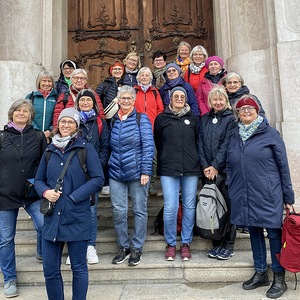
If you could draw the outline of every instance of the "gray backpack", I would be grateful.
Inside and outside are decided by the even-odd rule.
[[[198,196],[198,201],[196,209],[195,235],[199,235],[203,238],[213,240],[222,240],[227,230],[229,223],[229,214],[226,202],[223,196],[219,190],[216,184],[205,184],[201,190]]]

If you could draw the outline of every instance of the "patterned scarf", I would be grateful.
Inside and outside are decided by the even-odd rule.
[[[87,112],[81,111],[79,112],[80,120],[81,122],[85,124],[90,118],[96,116],[96,113],[94,109],[91,110]]]
[[[205,65],[205,64],[204,62],[199,65],[201,66],[198,66],[192,62],[189,67],[190,67],[191,73],[195,74],[199,74],[201,70]]]
[[[70,141],[78,135],[78,132],[76,132],[71,135],[65,137],[61,137],[60,134],[55,134],[52,139],[52,144],[58,148],[63,149],[67,146]]]
[[[258,115],[257,119],[254,120],[251,124],[245,125],[239,122],[238,124],[239,128],[239,134],[244,144],[246,140],[250,138],[260,125],[263,121],[263,119],[262,117]]]
[[[186,72],[191,62],[192,61],[188,58],[187,58],[183,60],[179,57],[175,59],[175,61],[177,65],[179,65],[183,73]]]
[[[169,110],[170,108],[171,112],[175,114],[176,116],[181,117],[183,116],[190,111],[190,106],[186,103],[184,107],[183,107],[181,111],[177,112],[174,111],[171,105],[171,102],[169,105]]]
[[[156,79],[156,86],[158,89],[162,87],[162,86],[165,82],[166,80],[164,74],[166,70],[166,66],[162,68],[155,68],[154,72],[154,76]]]

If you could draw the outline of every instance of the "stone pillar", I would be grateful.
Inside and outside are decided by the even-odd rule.
[[[227,71],[235,71],[241,74],[250,90],[254,94],[260,99],[265,109],[270,123],[280,131],[287,147],[294,188],[298,199],[300,195],[300,177],[299,172],[300,150],[300,107],[298,103],[300,84],[299,68],[300,64],[300,21],[297,13],[300,9],[300,3],[296,0],[287,1],[275,0],[249,0],[245,1],[235,0],[214,0],[214,16],[217,54],[225,59]]]
[[[7,123],[7,112],[12,102],[23,97],[36,88],[35,83],[38,73],[45,68],[55,71],[56,76],[59,71],[58,68],[63,56],[66,57],[67,45],[67,20],[66,15],[67,5],[67,1],[55,0],[28,0],[24,1],[20,0],[8,0],[1,3],[1,11],[0,26],[1,30],[0,41],[0,88],[1,92],[0,105],[0,128]]]

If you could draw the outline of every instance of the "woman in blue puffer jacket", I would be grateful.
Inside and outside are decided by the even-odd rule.
[[[115,229],[117,234],[117,242],[120,249],[119,253],[115,256],[112,262],[114,264],[119,264],[129,258],[129,265],[134,266],[140,263],[143,245],[146,237],[147,221],[147,201],[150,178],[152,174],[152,164],[154,153],[154,143],[152,130],[152,126],[146,114],[139,114],[134,107],[136,95],[135,88],[128,86],[122,86],[117,95],[120,108],[118,112],[113,118],[111,122],[111,134],[110,138],[111,154],[108,164],[109,170],[109,181]],[[130,192],[132,203],[132,209],[134,216],[134,229],[130,238],[128,234],[128,222],[127,218],[128,202],[128,196]]]

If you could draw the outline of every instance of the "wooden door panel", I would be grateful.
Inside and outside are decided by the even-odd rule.
[[[173,61],[180,41],[185,40],[193,46],[200,44],[207,48],[210,53],[214,53],[213,19],[211,0],[200,1],[196,0],[180,1],[172,0],[168,1],[154,0],[79,0],[68,0],[68,25],[69,29],[68,36],[68,52],[69,58],[73,59],[82,67],[89,71],[89,84],[94,87],[108,76],[108,67],[118,59],[122,61],[128,52],[133,51],[138,52],[144,65],[152,67],[151,55],[158,49],[166,52],[169,61]]]

